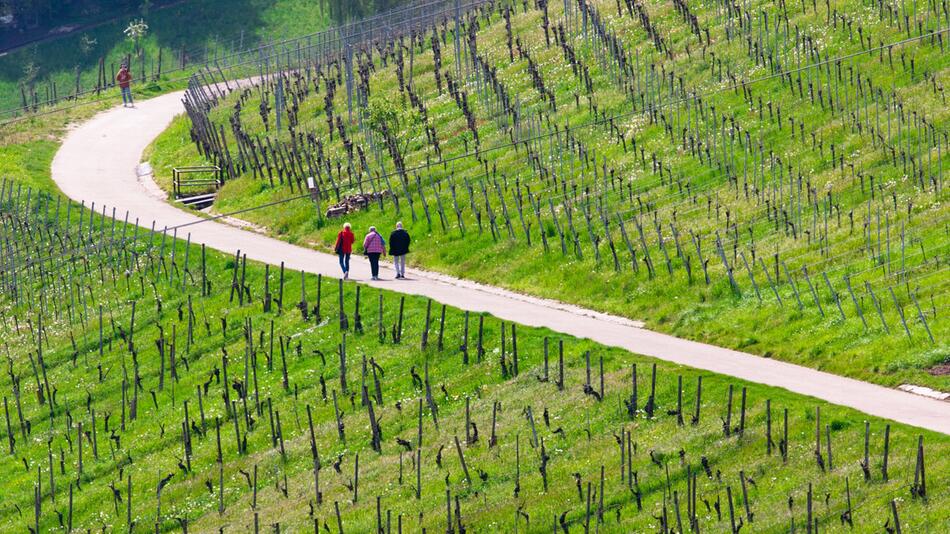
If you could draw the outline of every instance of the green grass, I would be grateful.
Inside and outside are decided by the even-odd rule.
[[[51,140],[37,140],[21,144],[0,146],[0,175],[12,180],[24,187],[30,187],[39,188],[43,180],[49,180],[49,164],[59,144]]]
[[[947,390],[949,381],[928,371],[949,358],[948,325],[938,314],[946,302],[946,192],[918,185],[865,130],[888,119],[872,102],[860,109],[871,117],[860,133],[849,118],[856,89],[848,69],[870,79],[875,87],[894,88],[905,112],[923,115],[942,132],[949,117],[938,88],[946,85],[950,65],[938,46],[927,41],[895,47],[891,56],[858,57],[843,61],[836,112],[774,79],[752,83],[753,104],[715,79],[709,63],[713,51],[739,79],[758,79],[769,72],[753,64],[739,38],[726,39],[725,20],[713,6],[690,6],[713,38],[704,60],[697,39],[668,4],[648,3],[651,20],[664,31],[674,58],[658,56],[636,19],[617,16],[613,1],[593,2],[633,56],[682,75],[687,90],[716,94],[703,98],[750,133],[795,170],[795,185],[766,164],[763,171],[747,168],[741,147],[725,161],[735,169],[730,173],[694,154],[641,114],[629,114],[631,105],[580,29],[568,39],[591,74],[595,91],[576,106],[572,92],[582,91],[557,45],[545,48],[540,10],[518,8],[512,16],[513,34],[524,42],[559,104],[556,113],[542,102],[528,75],[526,59],[509,62],[503,18],[495,12],[478,30],[478,48],[529,118],[541,111],[546,120],[571,130],[597,157],[596,171],[547,137],[534,150],[549,171],[559,177],[555,186],[528,165],[524,146],[490,151],[508,142],[513,130],[499,126],[494,103],[479,96],[479,84],[470,77],[464,86],[477,119],[483,159],[499,175],[485,178],[485,166],[474,158],[465,119],[447,90],[437,91],[430,43],[414,60],[413,81],[450,164],[425,167],[427,159],[438,161],[424,134],[416,132],[403,156],[410,170],[411,209],[389,154],[383,147],[377,161],[367,133],[356,119],[366,104],[357,105],[353,123],[343,120],[351,141],[365,150],[369,170],[356,163],[352,178],[347,173],[348,157],[338,134],[331,139],[326,122],[325,83],[301,100],[296,131],[310,133],[320,140],[334,173],[320,172],[325,206],[357,188],[352,180],[363,180],[365,190],[392,189],[402,200],[399,214],[391,202],[345,218],[360,232],[371,224],[387,229],[400,219],[413,235],[412,265],[642,320],[651,328],[886,385],[910,382]],[[314,219],[312,205],[302,200],[240,215],[284,240],[329,251],[340,222]],[[215,208],[219,212],[236,211],[299,194],[264,174],[255,178],[249,166],[221,190]],[[190,142],[187,118],[178,118],[147,154],[167,188],[171,166],[204,162]],[[841,21],[830,27],[822,11],[788,5],[790,22],[821,38],[822,59],[861,51]],[[370,80],[369,108],[386,99],[408,110],[409,98],[399,89],[392,57],[384,67],[376,54]],[[835,7],[886,43],[907,37],[892,24],[867,15],[855,1]],[[656,276],[649,278],[633,217],[641,211],[641,203],[655,207],[673,274],[667,268],[649,208],[640,217]],[[630,144],[635,139],[645,158],[624,149],[606,126],[590,126],[589,102],[608,115],[626,113],[615,121]],[[494,214],[503,221],[493,179],[499,181],[512,222],[512,237],[500,221],[497,238],[491,233],[479,183],[486,183]],[[240,121],[251,135],[264,134],[259,92],[251,90],[241,108]],[[567,232],[566,208],[571,207],[582,255],[575,254],[568,234],[568,253],[563,255],[547,199],[558,209],[558,224]],[[696,109],[679,106],[664,115],[681,129],[692,116],[691,134],[703,140],[717,130],[708,124],[696,129]],[[948,147],[932,148],[917,159],[933,177],[949,167]],[[234,96],[210,112],[211,119],[225,126],[231,155],[239,154],[229,126]],[[890,131],[881,125],[878,133],[895,147],[917,142],[917,132],[898,131],[894,117]],[[790,214],[796,233],[766,210],[765,198],[744,192],[765,183],[769,202]],[[741,296],[734,293],[715,249],[716,232],[722,238]],[[541,220],[551,252],[544,252],[535,213],[528,207],[526,186],[541,199]],[[639,262],[636,274],[615,220],[621,212]],[[711,281],[706,285],[689,231],[700,235]],[[442,48],[443,72],[455,73],[452,32]],[[782,108],[782,127],[758,109],[758,98]],[[589,205],[601,259],[597,262],[582,210]],[[864,178],[830,162],[831,143]],[[515,207],[522,196],[531,240],[529,247]],[[334,113],[347,119],[345,90],[336,90]],[[267,137],[290,144],[286,131],[275,133],[272,101]],[[466,231],[458,224],[448,184],[455,185]],[[862,322],[848,292],[844,276],[849,276],[867,326]],[[559,2],[550,3],[552,25],[566,22]],[[761,303],[738,252],[752,263]],[[415,178],[420,176],[431,220],[426,219]],[[795,287],[773,261],[776,253],[788,265]],[[825,194],[829,192],[835,205],[825,230]],[[817,306],[801,268],[807,267],[822,309]],[[436,209],[436,195],[444,206],[447,230],[443,231]],[[604,181],[600,167],[603,159],[619,180]],[[602,202],[611,221],[605,234],[597,206]],[[798,56],[793,49],[782,56],[786,66],[797,66]],[[893,290],[911,334],[906,334],[889,288]],[[620,270],[616,272],[606,234],[616,246]],[[651,166],[651,152],[664,164],[662,176]],[[711,153],[739,142],[718,139]],[[754,9],[776,14],[778,7],[765,2]],[[841,306],[841,313],[823,277],[827,275]],[[779,302],[766,278],[766,265],[779,295]],[[924,316],[935,342],[931,343],[919,315]],[[812,70],[801,72],[804,85],[816,74]],[[874,299],[880,303],[886,328],[876,313]],[[480,229],[471,202],[483,215]],[[875,178],[875,193],[871,199],[869,175]],[[795,136],[790,136],[789,117],[795,120]],[[823,146],[812,146],[811,131]],[[656,83],[640,77],[629,83]],[[802,65],[815,60],[801,53]],[[693,276],[684,268],[688,256]]]
[[[945,532],[949,526],[950,495],[946,491],[950,443],[944,435],[890,423],[889,482],[881,480],[885,421],[789,392],[690,369],[534,328],[517,328],[520,376],[508,379],[501,376],[501,323],[485,317],[485,358],[475,362],[477,315],[470,315],[470,364],[463,365],[460,350],[464,316],[458,309],[447,309],[443,351],[436,350],[437,318],[432,321],[427,350],[420,347],[427,301],[406,296],[402,343],[379,342],[376,305],[382,295],[386,331],[397,321],[399,294],[361,288],[364,334],[347,333],[348,386],[356,391],[363,354],[379,363],[384,402],[374,407],[382,422],[382,453],[371,451],[368,417],[358,397],[340,396],[348,442],[338,442],[331,399],[324,402],[319,379],[340,392],[336,285],[323,281],[320,322],[303,320],[293,305],[300,295],[299,276],[288,272],[283,313],[262,311],[265,267],[248,262],[245,281],[253,298],[242,306],[227,293],[236,266],[232,256],[206,251],[212,289],[208,297],[180,273],[186,267],[200,281],[200,247],[168,241],[163,255],[169,269],[173,245],[178,272],[170,279],[158,259],[161,241],[140,230],[133,245],[62,251],[61,247],[83,246],[89,213],[83,213],[83,236],[77,235],[80,214],[74,205],[71,221],[42,222],[47,195],[57,194],[47,170],[67,122],[84,119],[112,104],[105,98],[58,114],[32,118],[0,130],[0,167],[19,184],[33,188],[32,209],[17,209],[17,217],[31,216],[29,225],[15,224],[8,203],[0,203],[0,234],[39,263],[18,272],[22,302],[17,306],[0,282],[0,344],[10,364],[0,383],[8,402],[16,451],[9,455],[6,426],[0,426],[0,521],[14,531],[32,527],[33,485],[41,481],[40,531],[61,532],[57,512],[66,520],[69,486],[73,482],[73,528],[125,530],[126,477],[132,478],[135,532],[155,529],[157,480],[175,472],[162,494],[162,532],[182,529],[175,518],[187,519],[191,531],[253,531],[252,492],[240,470],[258,474],[257,513],[261,530],[310,531],[313,489],[306,407],[311,406],[320,455],[323,502],[313,514],[335,532],[334,502],[338,503],[347,533],[375,529],[376,495],[395,526],[399,513],[407,530],[445,530],[445,488],[457,497],[467,531],[512,530],[518,508],[530,516],[530,526],[522,519],[518,531],[550,531],[553,519],[564,512],[573,532],[584,528],[587,483],[599,494],[601,465],[605,469],[604,532],[655,531],[665,503],[668,519],[675,524],[674,491],[685,522],[686,468],[697,474],[698,516],[703,532],[729,531],[726,487],[731,488],[737,517],[745,517],[739,472],[756,481],[747,484],[754,521],[747,531],[786,532],[791,519],[803,530],[808,485],[812,483],[815,514],[822,532],[852,531],[837,519],[846,508],[845,483],[850,488],[856,532],[877,530],[890,519],[890,501],[895,498],[904,532]],[[193,473],[185,474],[176,466],[182,454],[180,425],[187,399],[191,418],[198,426],[197,389],[222,368],[222,348],[229,354],[229,380],[244,380],[245,354],[255,354],[259,395],[280,412],[286,458],[272,444],[267,409],[248,432],[239,402],[239,431],[247,432],[248,453],[237,455],[232,418],[226,417],[221,396],[229,384],[211,381],[203,403],[206,417],[222,416],[224,514],[219,514],[215,432],[194,436]],[[403,452],[404,480],[399,484],[400,438],[415,443],[419,391],[410,379],[410,366],[420,372],[427,361],[439,414],[439,430],[424,410],[420,501],[415,501],[413,463]],[[117,432],[118,444],[108,438],[122,417],[122,370],[133,376],[133,360],[120,333],[132,331],[142,383],[136,419]],[[633,460],[644,507],[641,512],[619,476],[619,451],[614,437],[623,427],[637,447]],[[39,405],[31,357],[35,359],[42,314],[41,349],[56,402],[51,427],[49,400]],[[771,402],[773,441],[779,443],[784,409],[789,415],[789,459],[765,455],[765,400]],[[565,391],[535,378],[543,373],[543,339],[549,338],[551,377],[556,376],[557,340],[565,345]],[[929,499],[913,499],[910,494],[918,435],[924,438]],[[472,482],[465,482],[453,441],[464,436],[465,397],[481,439],[463,447]],[[538,450],[530,445],[532,432],[522,409],[530,405],[548,455],[549,491],[543,492]],[[178,379],[171,378],[167,351],[164,388],[159,392],[159,325],[169,343],[175,335]],[[600,402],[582,392],[585,352],[592,354],[594,388],[599,388],[598,362],[603,358],[606,399]],[[742,387],[747,393],[744,434],[724,437],[722,427],[730,384],[734,393],[732,427],[738,426]],[[84,475],[77,476],[77,423],[88,432],[92,407],[95,411],[99,459],[93,459],[91,441],[83,438]],[[821,472],[813,456],[816,425],[825,447],[825,425],[832,435],[834,471]],[[640,413],[631,421],[622,408],[630,389],[630,364],[638,365]],[[865,484],[858,462],[863,456],[864,422],[871,424],[871,482]],[[657,364],[656,414],[650,421],[644,412],[651,365]],[[24,419],[31,421],[31,432],[23,440],[10,376],[18,377]],[[698,377],[703,376],[701,419],[696,427],[690,424]],[[685,425],[676,424],[677,377],[683,377]],[[290,392],[283,389],[279,337],[289,338],[286,356]],[[94,215],[94,242],[103,242],[113,223]],[[497,446],[488,448],[493,401],[502,402],[497,418]],[[345,308],[352,327],[356,285],[345,284]],[[520,443],[521,492],[514,498],[515,442]],[[357,452],[360,460],[358,501],[349,489]],[[194,342],[187,342],[189,296],[196,318]],[[309,307],[316,305],[317,279],[306,278]],[[99,356],[98,306],[104,310],[104,347]],[[241,326],[249,319],[254,347],[250,352]],[[124,497],[116,514],[110,484]],[[270,268],[270,290],[277,292],[278,270]],[[468,269],[495,269],[494,262],[467,264]],[[903,350],[909,364],[927,353]],[[719,499],[722,519],[706,508]],[[258,184],[240,180],[228,184],[233,189]],[[710,463],[711,479],[701,470],[702,456]],[[573,474],[579,474],[584,495],[578,495]],[[138,301],[132,330],[130,298]],[[747,298],[749,315],[763,311]],[[507,363],[513,358],[508,324]],[[441,470],[436,464],[437,452],[444,445]],[[56,500],[50,495],[51,460]],[[442,253],[451,262],[449,239]],[[340,475],[332,467],[341,453]],[[652,463],[651,452],[669,471]],[[488,236],[471,246],[487,246]]]
[[[181,529],[175,518],[187,519],[192,531],[253,530],[252,493],[242,473],[258,469],[257,521],[265,530],[278,521],[284,530],[310,530],[309,501],[313,499],[306,405],[311,406],[323,468],[320,472],[323,501],[314,515],[335,530],[334,502],[338,502],[347,532],[375,529],[375,496],[382,495],[381,510],[411,529],[443,530],[445,476],[469,532],[494,528],[511,532],[517,508],[530,516],[530,530],[522,518],[518,530],[547,531],[552,520],[563,513],[575,532],[585,520],[587,482],[599,493],[601,465],[605,470],[605,522],[599,529],[608,532],[656,530],[662,512],[668,472],[652,463],[650,453],[669,468],[669,482],[685,517],[685,465],[697,475],[698,518],[704,531],[728,531],[727,487],[732,489],[737,516],[745,517],[739,471],[756,482],[747,486],[755,531],[785,531],[792,516],[800,529],[806,519],[807,484],[813,484],[814,512],[823,531],[845,531],[836,517],[846,509],[845,478],[850,488],[857,530],[878,529],[889,517],[889,501],[896,498],[904,531],[939,532],[947,528],[947,437],[891,423],[888,483],[882,480],[884,421],[784,391],[677,366],[534,328],[517,328],[520,376],[504,379],[499,369],[501,326],[495,318],[485,317],[485,358],[476,361],[477,315],[470,315],[470,364],[464,366],[460,351],[464,314],[447,309],[443,351],[437,349],[439,305],[434,306],[427,350],[420,349],[426,301],[406,297],[402,343],[379,342],[376,305],[382,295],[386,332],[398,321],[398,294],[364,288],[361,294],[364,333],[347,335],[349,388],[358,387],[362,355],[374,358],[386,372],[380,376],[384,403],[375,407],[382,421],[383,453],[371,451],[367,417],[357,398],[340,397],[348,443],[338,442],[331,399],[324,402],[319,379],[340,392],[336,290],[333,282],[323,281],[320,322],[304,321],[293,305],[300,293],[299,276],[288,272],[283,313],[262,311],[264,267],[249,262],[245,280],[253,298],[243,305],[228,298],[234,258],[210,250],[206,255],[212,286],[209,297],[176,275],[171,281],[158,264],[159,238],[135,268],[119,247],[57,252],[63,242],[82,247],[89,234],[77,236],[79,211],[47,226],[33,218],[34,226],[13,226],[8,202],[2,202],[0,232],[26,246],[34,240],[44,250],[42,267],[20,271],[21,304],[16,307],[5,290],[0,301],[0,341],[20,384],[21,408],[32,429],[23,440],[9,373],[1,378],[16,440],[14,455],[8,454],[7,432],[0,427],[2,520],[12,530],[32,526],[33,485],[39,472],[42,489],[40,530],[61,532],[57,512],[67,521],[69,485],[73,482],[73,528],[126,530],[127,476],[133,478],[132,515],[136,531],[154,529],[158,478],[176,472],[163,494],[162,531]],[[200,426],[196,389],[221,369],[222,348],[229,353],[229,378],[244,381],[244,320],[251,320],[260,399],[270,398],[281,417],[286,458],[271,443],[267,409],[249,432],[247,454],[237,454],[231,418],[221,421],[225,488],[223,515],[219,515],[215,432],[193,437],[192,473],[186,475],[176,466],[182,455],[179,426],[187,400],[190,417]],[[34,188],[31,217],[42,216],[48,195],[57,193],[47,171],[64,125],[45,115],[4,131],[4,169],[20,184]],[[425,410],[421,500],[416,501],[411,459],[403,452],[403,484],[399,484],[399,447],[396,437],[415,443],[419,390],[412,383],[409,368],[421,372],[427,360],[440,422],[438,431]],[[108,436],[121,426],[123,368],[133,377],[133,360],[119,332],[132,332],[142,383],[136,421],[127,421],[116,445]],[[619,452],[613,437],[622,429],[630,434],[644,511],[619,477]],[[49,383],[56,397],[52,430],[49,426],[49,400],[40,406],[30,356],[37,357],[34,334],[43,315],[42,351]],[[815,408],[832,433],[834,471],[823,474],[814,461]],[[467,396],[480,440],[463,450],[473,483],[465,482],[454,448],[454,436],[464,439],[464,403]],[[783,409],[789,412],[789,459],[783,464],[777,448],[765,455],[765,400],[771,401],[774,443],[779,444]],[[924,436],[930,499],[910,498],[917,435]],[[159,390],[158,326],[170,342],[175,332],[178,379],[172,379],[167,351],[164,389]],[[544,338],[549,338],[550,379],[557,377],[557,341],[565,341],[565,390],[541,381]],[[531,446],[532,432],[522,409],[530,405],[548,456],[549,491],[543,492],[538,449]],[[602,403],[583,393],[585,351],[592,353],[594,387],[599,389],[598,363],[603,357],[606,396]],[[729,385],[734,387],[733,427],[739,425],[741,390],[747,393],[744,435],[722,436]],[[84,474],[78,478],[78,422],[88,432],[92,419],[86,400],[95,412],[99,459],[93,458],[90,438],[83,442]],[[200,249],[175,242],[177,271],[186,268],[200,281]],[[630,421],[620,403],[629,396],[630,364],[638,364],[640,413]],[[207,420],[224,414],[221,395],[226,385],[212,381],[202,402]],[[871,483],[864,483],[859,468],[865,419],[871,426]],[[645,418],[650,366],[655,363],[658,373],[655,418]],[[666,412],[676,407],[677,378],[683,377],[685,426]],[[286,355],[290,392],[283,390],[279,337],[290,338]],[[703,376],[700,424],[690,425],[698,377]],[[355,503],[349,489],[357,452],[360,456],[359,498]],[[83,292],[68,295],[54,279],[71,275]],[[97,102],[66,112],[79,121],[107,103]],[[492,402],[501,402],[496,421],[497,445],[489,449]],[[352,326],[355,285],[345,284],[345,309]],[[515,443],[520,444],[520,494],[514,499]],[[187,342],[189,296],[196,316],[194,342]],[[142,231],[127,249],[145,253],[149,239]],[[317,279],[306,278],[308,305],[316,306]],[[104,310],[103,355],[99,355],[98,306]],[[95,231],[111,232],[112,221],[93,217]],[[52,452],[56,500],[51,500],[48,451]],[[113,484],[124,498],[117,514],[109,485]],[[719,499],[722,520],[702,503]],[[278,270],[270,269],[270,290],[278,293]],[[573,473],[580,474],[584,498],[578,496]],[[165,266],[171,266],[171,241],[164,248]],[[51,273],[50,286],[39,283],[39,272]],[[666,499],[668,519],[674,522],[673,500]],[[702,473],[702,456],[709,463],[713,478]],[[131,299],[136,299],[135,328],[131,328]],[[508,324],[507,365],[513,358]],[[795,500],[791,515],[786,508],[789,495]],[[441,470],[435,459],[444,444]],[[340,475],[332,468],[341,453]],[[73,446],[66,439],[67,417]]]
[[[161,173],[155,174],[156,181],[161,188],[170,192],[172,188],[172,168],[177,167],[205,164],[209,163],[199,156],[191,153],[189,131],[190,123],[179,117],[172,121],[171,125],[151,144],[147,148],[143,156],[143,160],[149,161],[153,167],[162,169]]]
[[[601,468],[605,469],[603,532],[655,530],[665,502],[669,521],[674,521],[672,490],[685,517],[686,472],[697,473],[698,521],[706,532],[728,530],[727,487],[732,491],[737,517],[745,516],[739,472],[755,481],[746,488],[755,531],[784,531],[792,517],[803,525],[808,484],[813,484],[815,515],[823,531],[850,531],[837,520],[846,507],[845,479],[850,489],[857,529],[877,528],[888,519],[890,499],[897,499],[904,530],[935,533],[947,528],[947,437],[891,423],[887,483],[881,479],[884,421],[788,392],[681,367],[533,328],[517,328],[520,375],[504,378],[500,368],[502,323],[485,317],[485,358],[477,358],[477,315],[470,316],[469,365],[460,354],[464,316],[459,310],[447,309],[443,351],[437,349],[438,320],[432,321],[426,350],[420,347],[427,301],[406,296],[401,343],[388,337],[398,320],[399,295],[362,287],[360,304],[364,333],[353,332],[356,285],[346,282],[344,308],[351,325],[346,344],[349,395],[341,393],[336,283],[323,281],[319,322],[304,321],[293,305],[300,295],[299,276],[288,272],[283,312],[262,310],[265,270],[252,262],[245,269],[227,255],[208,250],[209,296],[200,295],[200,247],[169,241],[164,247],[141,232],[134,243],[86,252],[61,252],[33,272],[21,270],[19,307],[3,293],[2,341],[19,382],[22,411],[32,430],[23,440],[12,393],[8,394],[16,451],[1,456],[4,525],[32,526],[33,483],[39,478],[42,489],[41,530],[60,531],[56,511],[67,516],[69,484],[73,483],[73,528],[125,529],[126,499],[115,512],[110,483],[126,498],[128,476],[133,484],[132,517],[137,529],[154,529],[157,481],[166,474],[176,473],[162,493],[162,532],[181,528],[175,518],[185,519],[194,531],[252,530],[255,510],[262,529],[278,522],[285,531],[312,529],[308,509],[314,494],[306,408],[310,406],[323,467],[320,472],[323,504],[314,507],[315,517],[335,529],[334,502],[348,532],[375,529],[376,495],[383,511],[410,528],[444,529],[445,488],[460,499],[461,519],[468,530],[512,529],[517,509],[530,516],[530,530],[545,530],[561,513],[578,530],[585,520],[587,482],[599,493]],[[410,378],[411,367],[421,374],[427,362],[440,426],[424,411],[420,501],[415,499],[413,464],[395,438],[416,442],[417,402],[425,396]],[[201,402],[207,423],[220,416],[225,486],[223,515],[218,513],[219,486],[214,423],[204,435],[194,433],[190,474],[176,466],[183,458],[180,427],[187,400],[190,418],[200,428],[198,389],[210,384]],[[377,361],[383,402],[373,404],[383,431],[382,453],[371,451],[368,416],[360,404],[361,358]],[[112,221],[93,217],[93,235],[79,234],[77,209],[71,221],[52,221],[42,247],[57,251],[59,239],[80,245],[109,238]],[[225,412],[221,395],[235,379],[248,385],[252,426],[248,430],[241,402],[230,388],[247,450],[238,454],[232,418]],[[620,457],[614,434],[630,432],[643,511],[620,478]],[[930,497],[926,501],[910,498],[917,435],[924,436]],[[137,418],[120,431],[123,375],[131,383],[137,365],[141,380]],[[832,439],[834,471],[822,472],[814,461],[815,408],[820,408],[822,443],[826,424]],[[789,459],[765,451],[766,399],[771,403],[774,442],[780,442],[783,410],[788,409]],[[463,448],[472,482],[465,481],[453,441],[465,436],[465,398],[480,440]],[[548,456],[548,491],[544,491],[532,430],[522,410],[530,405]],[[747,393],[743,434],[724,437],[722,427],[729,387],[735,388],[730,427],[739,427],[741,391]],[[583,392],[586,352],[592,355],[594,389],[599,389],[598,363],[603,359],[605,398],[599,402]],[[630,364],[638,365],[640,411],[630,420],[621,405],[630,395]],[[83,442],[83,475],[78,475],[78,422],[87,433],[95,411],[99,459],[93,457],[91,436]],[[44,377],[36,383],[30,362],[42,314]],[[861,482],[864,422],[871,424],[871,483]],[[39,271],[71,278],[83,289],[79,294],[40,282]],[[651,365],[657,365],[656,411],[652,420],[644,413]],[[252,295],[243,305],[228,295],[235,268]],[[271,442],[269,408],[280,413],[285,455]],[[346,444],[336,438],[332,391],[345,414]],[[564,341],[565,391],[557,389],[557,341]],[[667,410],[676,409],[677,379],[684,381],[684,426]],[[37,383],[47,383],[57,399],[50,428],[49,395],[39,404]],[[12,205],[3,203],[4,235],[23,238],[10,218]],[[700,423],[690,424],[698,378],[703,384]],[[545,338],[550,341],[550,382],[541,382]],[[252,474],[257,467],[257,509],[252,509],[253,494],[241,472]],[[497,446],[489,447],[492,406],[497,401]],[[316,308],[317,278],[306,278],[309,308]],[[157,344],[161,335],[167,341],[163,388]],[[45,201],[33,196],[32,209],[17,212],[43,218]],[[359,453],[359,498],[348,490]],[[378,336],[377,299],[383,298],[383,342]],[[506,363],[513,360],[510,325],[506,325]],[[213,380],[228,353],[228,380]],[[278,296],[278,270],[270,269],[270,292]],[[102,356],[99,352],[98,309],[104,314]],[[188,341],[189,301],[194,312],[194,339]],[[170,345],[175,344],[177,380],[171,377]],[[55,501],[50,493],[48,450],[52,455]],[[513,498],[516,466],[520,469],[520,494]],[[722,519],[702,501],[719,502]],[[282,386],[282,361],[287,363],[288,390]],[[35,177],[44,191],[53,191],[48,179]],[[584,496],[577,495],[574,472],[580,476]],[[0,380],[5,391],[12,392],[9,374]],[[365,378],[371,396],[375,390],[372,373]],[[711,478],[702,472],[703,457],[710,467]],[[255,414],[255,398],[267,403]],[[322,397],[321,376],[329,398]],[[340,459],[340,475],[331,466]],[[594,523],[599,499],[593,499]]]

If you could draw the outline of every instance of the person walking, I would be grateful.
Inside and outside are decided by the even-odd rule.
[[[396,279],[405,279],[406,255],[408,253],[411,240],[410,236],[403,226],[402,222],[396,222],[395,229],[390,236],[389,254],[393,257],[396,274]]]
[[[120,68],[115,80],[118,82],[121,91],[123,102],[123,107],[131,106],[134,107],[130,85],[133,77],[124,63]]]
[[[381,235],[377,232],[375,226],[371,226],[368,233],[364,239],[363,245],[363,249],[370,261],[372,280],[379,280],[379,258],[385,251],[385,241]]]
[[[348,279],[348,275],[350,268],[350,258],[352,251],[352,247],[355,240],[355,236],[351,229],[350,223],[344,223],[343,228],[338,234],[334,247],[335,252],[339,258],[340,265],[344,275],[344,279]]]

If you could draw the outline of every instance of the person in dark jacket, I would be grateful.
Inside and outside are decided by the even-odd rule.
[[[341,268],[344,275],[344,279],[348,279],[350,263],[350,258],[352,251],[352,247],[355,240],[355,236],[352,231],[350,223],[345,223],[342,230],[338,233],[334,248],[335,253],[338,255]]]
[[[397,221],[395,230],[391,233],[390,238],[389,253],[394,259],[394,263],[396,274],[396,279],[405,279],[406,255],[409,251],[411,239],[407,231],[403,229],[403,224]]]

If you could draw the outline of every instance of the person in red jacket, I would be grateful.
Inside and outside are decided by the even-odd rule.
[[[123,102],[123,107],[132,106],[134,107],[130,85],[132,80],[132,76],[126,65],[123,64],[120,69],[116,77],[116,80],[119,85],[121,91]]]
[[[339,258],[340,265],[344,275],[344,279],[348,279],[348,275],[350,268],[350,258],[352,251],[352,247],[355,240],[355,236],[352,231],[350,223],[344,223],[342,230],[338,233],[334,248],[335,252]]]

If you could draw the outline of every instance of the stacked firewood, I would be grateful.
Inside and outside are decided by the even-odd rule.
[[[339,217],[352,212],[358,211],[368,206],[371,202],[375,202],[389,197],[392,194],[388,190],[380,192],[361,193],[344,197],[337,203],[329,207],[326,212],[325,217],[330,218]]]

